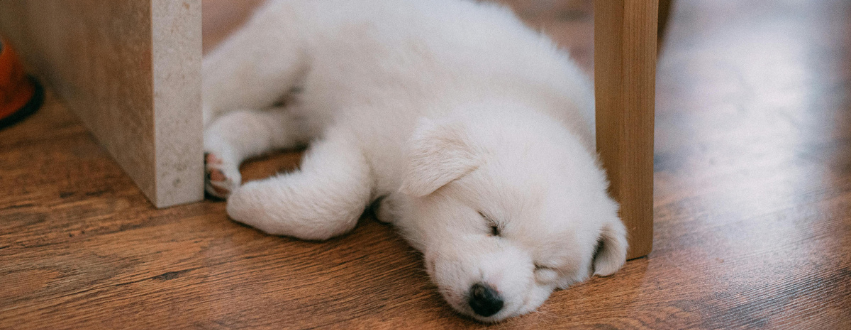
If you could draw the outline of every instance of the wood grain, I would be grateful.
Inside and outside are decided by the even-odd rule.
[[[658,68],[654,185],[655,246],[648,257],[629,261],[620,272],[556,292],[537,312],[488,327],[457,315],[444,303],[422,269],[422,257],[406,245],[392,229],[366,216],[351,234],[321,244],[268,236],[226,219],[222,202],[209,201],[159,210],[151,206],[120,167],[52,93],[45,107],[28,119],[0,133],[0,329],[514,329],[735,329],[740,328],[847,329],[851,318],[851,138],[851,3],[843,0],[796,2],[721,0],[677,1]],[[558,41],[589,27],[591,15],[561,14],[585,9],[548,1],[518,0],[511,4],[532,24],[545,24]],[[296,166],[298,154],[284,153],[257,159],[242,167],[245,177],[258,178]],[[585,36],[563,46],[590,52],[592,38]]]
[[[46,0],[42,1],[4,0],[0,2],[0,30],[20,52],[26,63],[61,96],[153,203],[162,207],[201,200],[203,196],[203,166],[200,91],[201,29],[201,0],[168,1],[164,0],[86,1]]]
[[[620,215],[627,228],[629,246],[628,259],[645,256],[651,251],[653,242],[653,158],[657,32],[658,0],[595,0],[594,0],[596,125],[597,149],[610,182],[610,194],[620,203]]]

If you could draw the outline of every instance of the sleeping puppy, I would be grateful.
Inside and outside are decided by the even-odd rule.
[[[229,217],[273,235],[284,235],[310,240],[323,240],[350,232],[368,205],[374,205],[378,220],[393,223],[411,244],[423,253],[427,272],[447,302],[457,311],[484,322],[494,322],[536,310],[553,291],[597,275],[611,275],[624,264],[627,248],[625,229],[617,215],[617,204],[606,194],[607,182],[594,151],[593,94],[588,80],[552,41],[524,26],[508,9],[492,4],[460,0],[282,0],[269,2],[240,30],[204,59],[203,74],[207,192],[226,199]],[[245,159],[274,149],[292,148],[309,142],[310,146],[298,171],[240,185],[239,164]]]

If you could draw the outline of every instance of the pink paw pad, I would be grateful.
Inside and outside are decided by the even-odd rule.
[[[220,158],[213,154],[206,153],[205,156],[205,167],[206,173],[205,186],[208,193],[216,197],[222,198],[226,198],[231,192],[229,188],[233,184],[229,178],[225,175],[221,169],[223,162]]]

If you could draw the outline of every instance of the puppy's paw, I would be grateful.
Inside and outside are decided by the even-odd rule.
[[[235,188],[228,197],[226,211],[231,219],[256,227],[258,223],[253,223],[251,222],[263,217],[258,217],[262,212],[262,208],[259,204],[253,185],[249,183],[244,186]]]
[[[274,193],[269,190],[270,186],[265,184],[264,185],[263,180],[248,183],[233,190],[227,200],[226,211],[229,217],[233,220],[255,228],[270,235],[292,235],[293,231],[287,231],[287,216],[292,214],[283,209],[279,209],[272,203],[268,203],[269,199],[274,199]]]
[[[205,189],[208,194],[215,197],[223,199],[227,199],[230,194],[240,185],[241,177],[237,166],[224,161],[219,157],[212,153],[205,153]]]

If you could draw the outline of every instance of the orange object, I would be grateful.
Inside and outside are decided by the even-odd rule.
[[[11,125],[17,122],[31,114],[40,107],[43,100],[43,89],[33,78],[25,74],[23,67],[12,48],[8,44],[0,40],[0,129]]]

